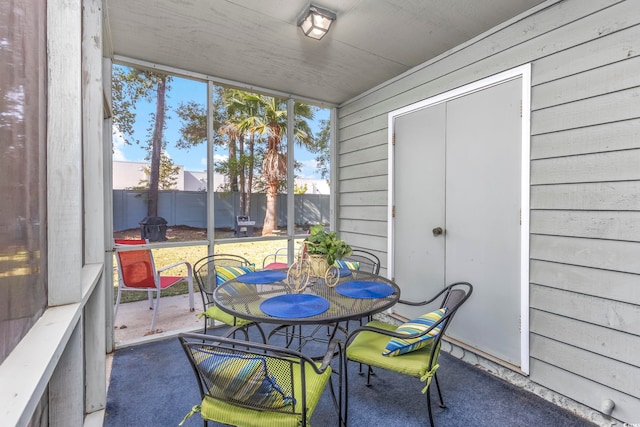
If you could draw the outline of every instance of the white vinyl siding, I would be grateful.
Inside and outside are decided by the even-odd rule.
[[[640,184],[640,15],[637,1],[595,0],[567,0],[548,2],[340,106],[338,139],[340,156],[338,213],[340,235],[359,245],[386,252],[386,227],[387,191],[386,158],[381,147],[387,143],[387,116],[388,112],[529,62],[532,68],[531,119],[531,170],[530,337],[531,341],[530,380],[597,411],[605,398],[615,401],[614,418],[634,424],[640,419],[640,359],[633,356],[640,353]],[[420,171],[415,171],[415,195],[420,196]],[[361,233],[376,230],[365,238]]]

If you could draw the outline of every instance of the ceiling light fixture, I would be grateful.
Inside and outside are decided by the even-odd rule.
[[[297,25],[298,25],[306,36],[319,40],[328,32],[332,23],[336,18],[336,13],[332,11],[311,4],[298,21]]]

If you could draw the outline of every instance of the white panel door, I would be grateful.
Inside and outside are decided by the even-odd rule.
[[[401,294],[403,299],[415,301],[424,300],[442,288],[444,280],[444,236],[433,237],[432,228],[445,227],[445,131],[446,104],[440,104],[396,118],[395,129],[396,146],[394,157],[396,173],[394,177],[395,216],[394,225],[395,244],[394,279],[402,288]],[[422,314],[422,309],[418,307],[403,306],[403,314],[409,316]]]
[[[469,281],[475,286],[473,293],[448,330],[448,335],[516,366],[520,365],[520,215],[521,120],[520,115],[521,79],[517,79],[447,102],[447,149],[446,197],[447,243],[445,256],[446,282]]]
[[[457,281],[468,281],[474,285],[474,293],[458,314],[447,334],[465,344],[516,366],[521,365],[521,276],[520,239],[522,121],[521,117],[522,79],[518,78],[464,94],[395,117],[393,127],[395,138],[393,154],[393,193],[395,212],[393,223],[393,275],[401,290],[402,299],[423,300],[447,284]],[[407,318],[423,313],[425,309],[399,305],[393,309]],[[436,228],[442,228],[443,234],[433,233]]]

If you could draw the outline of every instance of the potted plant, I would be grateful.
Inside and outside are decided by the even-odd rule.
[[[333,265],[336,260],[349,255],[352,253],[352,248],[344,241],[338,238],[336,232],[326,231],[323,225],[318,224],[311,227],[309,236],[305,240],[306,252],[314,274],[318,276],[324,276],[329,266]]]

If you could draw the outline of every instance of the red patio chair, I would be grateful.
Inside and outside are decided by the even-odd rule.
[[[152,252],[150,249],[130,250],[120,250],[124,247],[132,245],[143,245],[149,243],[145,240],[123,239],[115,239],[116,256],[118,275],[118,286],[117,297],[114,309],[114,324],[117,313],[122,291],[147,291],[150,309],[154,310],[151,325],[151,331],[155,331],[155,326],[158,313],[161,291],[181,282],[186,281],[188,285],[190,311],[194,311],[192,267],[189,263],[184,261],[175,263],[156,270]],[[161,275],[166,271],[182,265],[186,266],[187,276],[175,276]],[[153,292],[156,292],[155,307],[153,301]]]
[[[267,255],[263,260],[263,270],[278,269],[289,268],[288,259],[288,248],[284,247],[278,249],[275,253]]]

